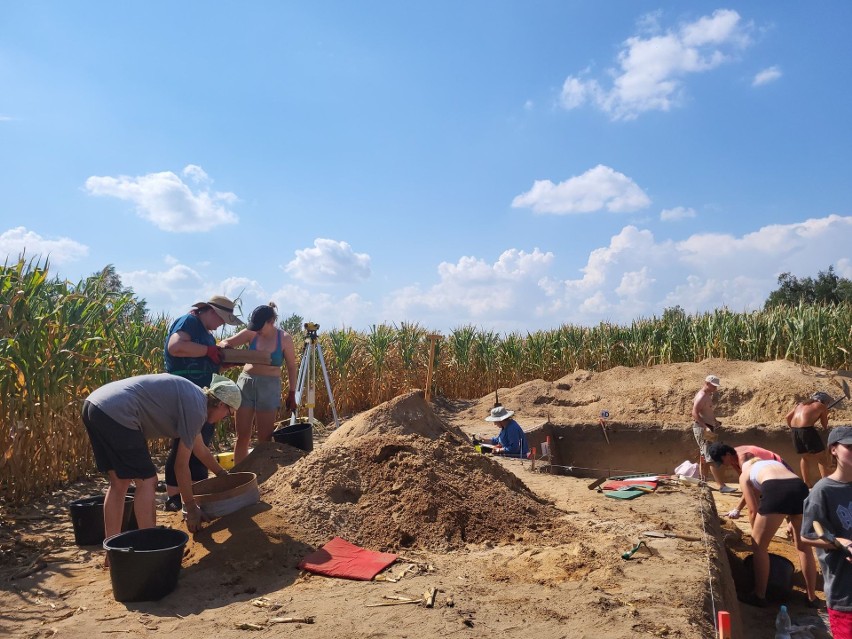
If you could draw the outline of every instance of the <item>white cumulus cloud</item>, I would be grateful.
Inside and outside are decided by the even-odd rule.
[[[733,59],[733,55],[749,45],[751,25],[743,24],[739,14],[734,10],[720,9],[712,14],[665,32],[631,36],[624,43],[617,57],[617,68],[609,70],[609,75],[613,78],[611,86],[605,86],[596,79],[588,77],[589,71],[567,77],[563,84],[560,99],[561,107],[570,110],[590,102],[615,120],[631,120],[644,112],[652,110],[667,111],[681,103],[684,90],[684,80],[688,75],[710,71]],[[656,20],[645,20],[644,27],[656,25]]]
[[[777,276],[786,271],[802,277],[812,276],[834,264],[839,275],[850,270],[848,247],[852,237],[852,216],[831,215],[789,224],[770,225],[740,236],[717,233],[696,233],[681,241],[659,240],[649,231],[628,225],[610,239],[609,245],[592,250],[579,279],[564,279],[548,276],[540,289],[543,293],[540,314],[549,317],[564,317],[568,321],[585,324],[606,320],[628,323],[639,316],[660,315],[665,308],[679,305],[689,312],[701,312],[725,306],[737,311],[760,308],[772,290],[777,289]]]
[[[661,210],[660,219],[663,221],[676,221],[689,218],[695,218],[697,214],[694,209],[686,207],[673,207],[675,208]]]
[[[285,271],[298,280],[315,284],[327,284],[348,283],[365,280],[370,277],[371,270],[370,266],[371,260],[369,255],[365,253],[356,253],[347,242],[323,238],[316,238],[312,248],[301,249],[296,251],[296,257],[285,266]]]
[[[644,191],[630,178],[612,168],[602,165],[598,165],[581,175],[572,177],[558,184],[548,180],[536,180],[530,190],[515,197],[511,205],[516,208],[529,208],[538,213],[568,214],[577,213],[587,213],[605,209],[614,212],[633,212],[649,206],[651,201]]]
[[[91,195],[113,197],[133,203],[139,216],[153,223],[162,230],[173,232],[203,232],[225,224],[235,224],[239,218],[227,207],[237,201],[236,195],[229,192],[216,192],[209,189],[210,179],[200,166],[188,165],[183,171],[183,176],[196,186],[195,191],[177,175],[170,171],[149,174],[135,177],[123,176],[91,176],[86,180],[85,188]]]
[[[438,282],[429,287],[414,285],[394,291],[385,301],[386,315],[390,317],[423,321],[440,317],[445,321],[447,317],[459,318],[456,323],[485,322],[490,326],[521,311],[525,314],[533,307],[539,279],[546,274],[554,258],[551,252],[543,252],[536,248],[530,253],[514,248],[503,251],[496,262],[490,263],[480,258],[469,256],[462,257],[455,263],[442,262],[438,267]]]
[[[58,265],[84,258],[88,255],[89,250],[87,246],[69,238],[48,239],[22,226],[4,231],[0,236],[0,257],[5,261],[15,261],[22,254],[29,258],[38,256],[49,259],[51,263]]]
[[[302,316],[304,320],[319,323],[323,332],[333,328],[352,327],[363,328],[373,323],[380,323],[383,319],[375,317],[373,304],[356,293],[348,293],[340,295],[333,295],[323,291],[309,290],[296,285],[286,285],[272,293],[272,300],[278,300],[279,319],[283,319],[294,313]]]
[[[772,66],[757,73],[753,79],[752,84],[755,87],[764,85],[772,82],[780,78],[782,75],[780,68],[776,66]]]

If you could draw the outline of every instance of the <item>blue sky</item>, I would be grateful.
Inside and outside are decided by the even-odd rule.
[[[409,3],[387,2],[55,2],[6,2],[0,28],[0,257],[49,253],[54,273],[75,281],[111,263],[154,311],[176,316],[211,294],[241,295],[245,316],[255,305],[275,300],[282,316],[297,313],[328,328],[408,321],[444,331],[466,324],[503,332],[547,329],[566,323],[628,322],[678,305],[693,313],[724,306],[739,311],[759,308],[783,271],[810,277],[829,266],[852,278],[852,104],[851,2],[806,3],[486,1]]]

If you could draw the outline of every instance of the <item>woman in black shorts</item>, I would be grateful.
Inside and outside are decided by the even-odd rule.
[[[809,490],[806,484],[783,464],[775,460],[763,460],[753,457],[743,463],[740,478],[740,486],[748,508],[753,543],[754,591],[741,600],[752,605],[764,606],[770,566],[768,547],[773,536],[786,517],[792,522],[793,537],[798,551],[800,564],[806,586],[809,602],[816,604],[818,600],[815,593],[816,565],[811,548],[803,543],[800,536],[804,500],[808,496]]]

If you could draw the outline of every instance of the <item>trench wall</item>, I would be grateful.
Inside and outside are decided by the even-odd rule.
[[[609,423],[606,427],[606,436],[600,424],[546,424],[528,433],[529,444],[540,452],[542,443],[550,435],[553,451],[552,463],[571,470],[556,468],[555,470],[583,477],[599,477],[637,473],[672,474],[677,466],[685,460],[698,461],[698,449],[689,424],[681,428],[652,425]],[[798,472],[799,456],[794,450],[789,429],[778,427],[752,427],[745,429],[723,429],[719,430],[718,441],[734,446],[749,444],[763,447],[779,454]],[[732,470],[725,469],[725,479],[728,483],[737,481]]]

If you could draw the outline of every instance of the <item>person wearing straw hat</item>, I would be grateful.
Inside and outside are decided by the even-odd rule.
[[[234,314],[235,303],[225,296],[211,296],[208,301],[195,303],[191,311],[175,320],[169,329],[164,348],[164,360],[166,372],[181,376],[201,387],[209,386],[212,374],[219,372],[221,364],[221,354],[212,332],[224,325],[239,326],[244,323]]]
[[[221,370],[221,353],[212,332],[224,325],[238,326],[243,323],[234,313],[235,303],[227,297],[216,295],[203,302],[194,303],[192,311],[174,320],[165,341],[164,360],[166,372],[185,378],[201,387],[209,387],[213,375]],[[168,498],[164,508],[169,511],[180,511],[182,503],[175,473],[175,460],[179,449],[178,441],[174,440],[165,465],[165,483]],[[207,467],[193,454],[189,461],[192,480],[199,481],[208,478]],[[201,435],[206,445],[210,445],[214,432],[213,424],[204,424]]]
[[[500,433],[496,436],[489,439],[494,446],[491,453],[515,457],[526,458],[528,453],[528,447],[526,435],[518,423],[511,418],[515,413],[498,404],[490,412],[489,416],[485,418],[485,421],[494,423],[500,427]]]
[[[816,392],[809,398],[797,404],[786,416],[786,422],[790,428],[794,446],[796,451],[800,456],[800,470],[803,481],[809,486],[813,485],[809,478],[809,468],[812,462],[816,462],[821,479],[827,476],[827,465],[826,448],[821,436],[816,427],[818,421],[824,430],[828,428],[829,413],[828,406],[832,400],[826,392]]]
[[[228,472],[218,464],[199,433],[205,423],[216,423],[240,407],[241,393],[234,381],[214,373],[210,386],[202,389],[186,379],[165,373],[131,377],[106,384],[90,394],[83,403],[82,418],[91,442],[98,470],[107,474],[109,483],[104,503],[104,528],[106,537],[120,533],[126,493],[131,481],[135,482],[134,509],[139,528],[154,527],[156,522],[155,499],[157,471],[148,448],[147,440],[168,437],[179,441],[175,472],[185,508],[185,518],[189,532],[195,532],[206,518],[194,498],[189,467],[190,451],[218,476]]]
[[[706,470],[708,466],[714,479],[719,486],[719,491],[723,493],[731,493],[736,492],[736,488],[727,486],[723,480],[719,469],[711,463],[713,461],[708,450],[709,444],[716,439],[715,429],[722,424],[715,417],[712,398],[714,393],[718,390],[721,384],[719,377],[715,375],[707,375],[701,388],[695,395],[692,410],[692,431],[699,448],[699,471],[702,479],[706,477]]]

